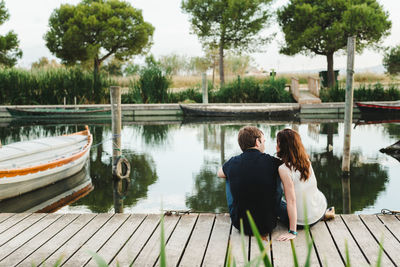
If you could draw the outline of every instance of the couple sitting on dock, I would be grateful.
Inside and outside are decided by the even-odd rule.
[[[240,220],[243,219],[244,233],[248,235],[253,235],[245,212],[248,210],[254,219],[261,235],[265,236],[275,228],[278,219],[288,227],[288,232],[279,236],[277,240],[283,241],[296,238],[297,232],[297,227],[303,227],[306,223],[311,226],[325,217],[333,217],[334,213],[333,208],[326,210],[327,202],[323,193],[318,190],[315,175],[308,156],[301,141],[300,135],[296,131],[289,129],[280,130],[277,135],[277,158],[265,153],[265,140],[263,132],[256,127],[247,126],[240,129],[238,136],[238,142],[243,153],[230,159],[218,171],[218,176],[226,179],[226,192],[229,211],[232,223],[236,228],[240,230]],[[282,199],[282,185],[285,200]]]

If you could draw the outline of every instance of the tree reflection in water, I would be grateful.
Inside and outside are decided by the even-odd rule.
[[[360,211],[366,207],[374,205],[375,202],[379,193],[385,190],[385,185],[388,181],[388,175],[386,170],[378,163],[363,163],[360,159],[360,154],[356,152],[351,153],[350,172],[351,204],[351,211],[353,212]],[[335,206],[336,212],[339,213],[343,213],[342,179],[342,172],[341,170],[342,158],[333,155],[332,151],[318,154],[312,154],[311,157],[312,164],[317,180],[319,189],[324,193],[327,198],[329,206]]]
[[[91,150],[90,174],[92,178],[92,184],[95,186],[93,192],[84,198],[72,204],[72,206],[86,205],[93,213],[110,212],[114,205],[113,196],[112,164],[111,159],[111,155],[107,155],[109,159],[106,163],[103,156],[103,147],[102,144]],[[155,164],[152,158],[146,154],[140,154],[127,150],[123,150],[122,153],[130,163],[131,169],[130,180],[131,182],[128,193],[124,195],[123,206],[131,206],[136,204],[141,199],[147,197],[148,187],[156,182],[158,178],[156,171]],[[97,127],[94,136],[94,140],[102,136],[102,127]]]
[[[228,212],[226,199],[225,192],[225,180],[216,177],[216,169],[212,169],[206,166],[203,166],[200,171],[200,173],[195,176],[194,194],[186,196],[186,206],[195,211],[202,212],[202,211],[209,212]]]

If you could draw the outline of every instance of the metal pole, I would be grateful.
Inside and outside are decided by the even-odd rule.
[[[207,78],[206,73],[202,73],[202,100],[204,104],[208,104],[208,89]]]

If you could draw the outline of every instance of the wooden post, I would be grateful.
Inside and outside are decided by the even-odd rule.
[[[344,142],[343,151],[342,172],[350,172],[350,157],[351,135],[351,128],[353,112],[353,82],[354,66],[355,44],[355,37],[349,37],[347,45],[347,65],[346,88],[345,112],[344,131]]]
[[[351,136],[351,130],[353,111],[353,81],[354,67],[355,45],[355,37],[349,37],[347,43],[347,65],[346,88],[345,112],[344,129],[344,142],[343,149],[342,172],[342,181],[343,203],[343,213],[350,213],[351,211],[350,177],[350,158]]]
[[[206,73],[202,73],[202,101],[204,104],[208,104],[208,85]]]
[[[123,213],[123,201],[118,192],[121,186],[121,181],[118,181],[115,179],[116,175],[117,164],[121,154],[121,95],[120,86],[111,86],[110,89],[111,104],[112,120],[112,135],[113,139],[112,146],[113,150],[112,157],[112,178],[113,176],[114,205],[115,213]]]
[[[63,100],[64,106],[66,106],[66,97],[64,97]]]

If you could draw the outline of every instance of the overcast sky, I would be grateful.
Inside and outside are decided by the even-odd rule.
[[[174,53],[190,56],[199,56],[203,54],[201,46],[196,36],[191,34],[187,15],[182,13],[180,7],[180,0],[129,0],[133,7],[138,8],[142,10],[145,21],[149,22],[155,27],[154,42],[151,52],[156,56]],[[52,11],[63,3],[78,4],[79,0],[5,0],[6,6],[10,14],[10,19],[0,27],[0,35],[14,29],[20,41],[20,46],[23,51],[23,58],[18,62],[18,66],[27,68],[41,57],[55,58],[46,47],[43,37],[48,29],[48,20]],[[267,29],[268,32],[276,32],[277,36],[271,43],[264,48],[264,52],[252,55],[257,65],[265,70],[269,70],[273,68],[278,71],[302,71],[307,70],[326,69],[326,58],[321,56],[310,57],[300,56],[289,57],[279,54],[279,45],[283,40],[283,36],[278,26],[274,24]],[[389,13],[392,24],[391,35],[383,41],[383,46],[392,46],[400,44],[400,0],[378,0]],[[382,65],[382,52],[376,52],[366,49],[362,54],[356,56],[355,64],[357,69]],[[335,69],[346,68],[346,56],[336,55],[334,59]],[[272,6],[276,9],[286,4],[288,0],[277,0]]]

